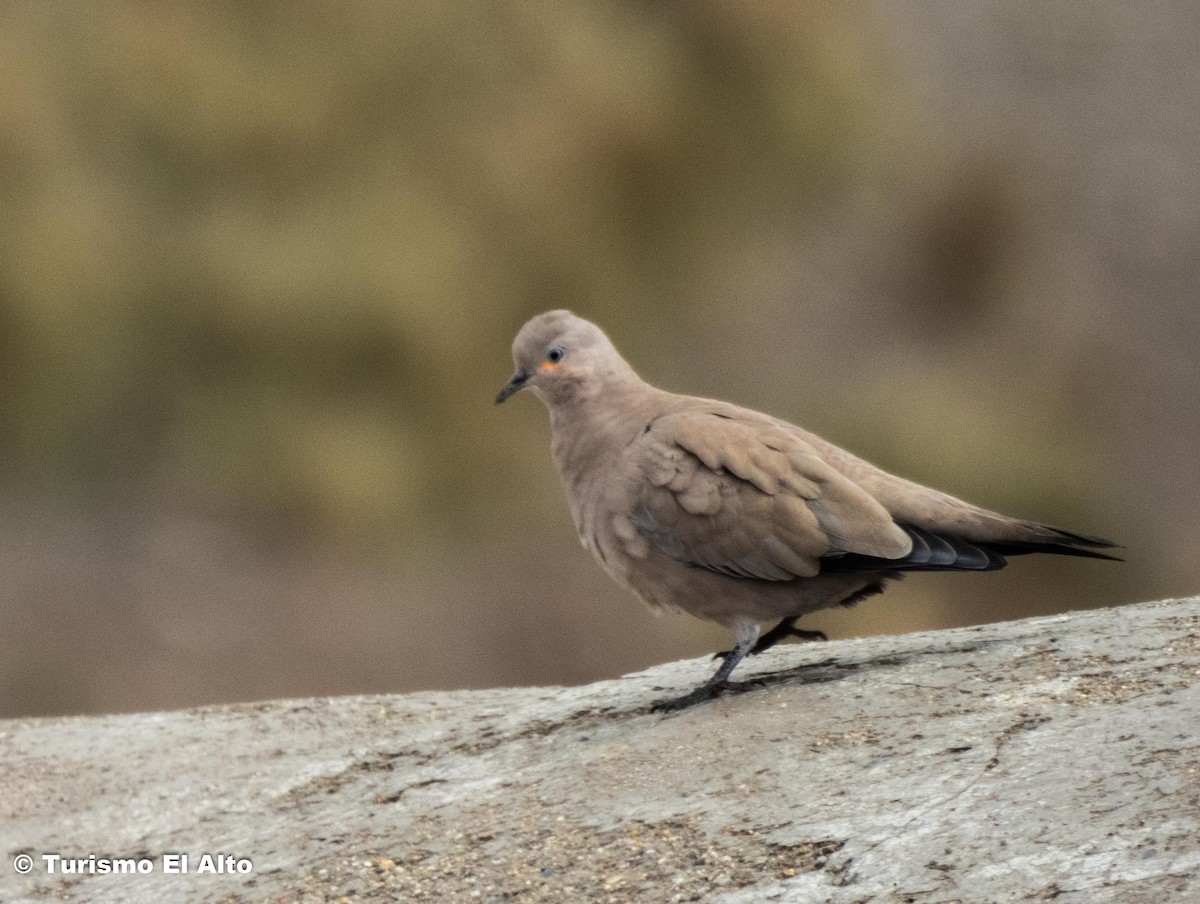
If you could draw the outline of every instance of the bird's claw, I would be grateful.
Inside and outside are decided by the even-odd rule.
[[[727,687],[727,682],[722,681],[712,684],[706,684],[689,693],[679,697],[660,700],[651,705],[650,712],[655,713],[664,713],[677,712],[718,696]]]

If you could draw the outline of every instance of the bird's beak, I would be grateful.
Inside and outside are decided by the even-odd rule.
[[[509,397],[525,387],[530,377],[529,372],[523,369],[517,371],[511,378],[509,382],[500,390],[496,397],[496,404],[502,403]]]

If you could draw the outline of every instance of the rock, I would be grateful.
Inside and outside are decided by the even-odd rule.
[[[709,660],[682,661],[587,687],[514,689],[270,702],[163,713],[0,722],[0,900],[73,902],[578,901],[862,902],[1043,901],[1090,904],[1200,900],[1200,597],[946,631],[781,647],[749,660],[733,694],[669,717],[648,712],[651,701],[689,689],[712,669]],[[106,858],[142,860],[145,875],[100,874]],[[83,874],[50,873],[45,854],[83,860]],[[13,864],[23,853],[34,859],[31,873],[19,875]]]

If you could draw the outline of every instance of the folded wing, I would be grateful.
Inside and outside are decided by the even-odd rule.
[[[888,511],[860,487],[828,465],[811,445],[771,420],[715,404],[666,414],[652,421],[628,450],[645,480],[631,518],[636,531],[659,549],[680,561],[732,576],[780,581],[816,575],[831,557],[851,555],[888,560],[904,559],[913,549],[913,537],[893,521]]]

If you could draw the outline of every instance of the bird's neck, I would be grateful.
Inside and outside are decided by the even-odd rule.
[[[659,391],[646,384],[631,372],[629,376],[619,380],[599,381],[590,384],[588,392],[575,395],[570,400],[553,402],[548,405],[552,432],[552,449],[555,461],[564,477],[572,472],[595,469],[598,464],[614,458],[643,428],[647,413]]]

